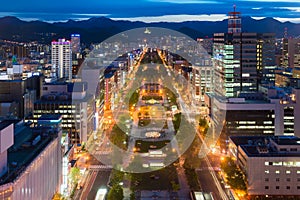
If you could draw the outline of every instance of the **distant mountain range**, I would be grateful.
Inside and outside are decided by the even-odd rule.
[[[159,27],[172,29],[183,33],[195,39],[199,37],[210,37],[217,32],[227,32],[227,20],[214,22],[192,21],[178,23],[170,22],[149,23],[125,21],[116,21],[103,17],[96,17],[81,21],[70,20],[66,22],[60,22],[50,23],[39,21],[23,21],[15,17],[4,17],[0,19],[0,39],[4,39],[22,42],[35,41],[42,43],[50,43],[53,39],[57,39],[62,37],[69,38],[71,33],[77,33],[81,34],[81,41],[87,44],[100,42],[113,35],[130,29],[144,27]],[[251,17],[243,17],[242,20],[243,28],[243,32],[271,32],[275,33],[277,37],[282,37],[284,33],[284,29],[287,27],[289,36],[295,37],[300,36],[300,24],[296,24],[289,22],[280,22],[272,18],[266,18],[259,20],[252,19]]]

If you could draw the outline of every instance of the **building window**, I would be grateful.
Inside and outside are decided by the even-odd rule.
[[[285,148],[280,148],[280,151],[287,151],[287,149]]]
[[[297,186],[297,189],[300,190],[300,186]]]
[[[269,178],[265,178],[265,182],[268,182],[269,180]]]
[[[280,174],[280,171],[278,170],[275,171],[276,174]]]
[[[269,189],[269,186],[265,186],[265,189]]]
[[[281,180],[278,178],[276,178],[276,182],[279,182]]]
[[[287,169],[286,174],[290,174],[291,172],[292,171],[288,170]]]
[[[282,166],[282,162],[273,162],[272,164],[275,166]]]
[[[300,178],[297,178],[297,181],[300,182]]]
[[[289,182],[292,180],[289,178],[286,179],[288,183]]]
[[[290,188],[290,186],[288,186],[285,188],[289,190]]]
[[[276,185],[276,189],[279,189],[281,187],[277,186]]]
[[[269,174],[269,170],[265,170],[265,174]]]

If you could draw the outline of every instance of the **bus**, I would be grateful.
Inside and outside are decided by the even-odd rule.
[[[106,192],[107,194],[107,189],[98,189],[95,199],[96,200],[104,200],[105,198]]]

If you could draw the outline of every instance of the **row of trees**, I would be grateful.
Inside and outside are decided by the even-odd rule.
[[[201,142],[197,135],[193,141],[189,148],[187,150],[183,155],[184,161],[183,167],[184,167],[188,182],[189,185],[192,190],[198,190],[200,189],[200,185],[197,177],[196,170],[196,169],[200,167],[201,159],[200,161],[199,155],[199,151],[201,146]]]
[[[221,163],[221,167],[224,172],[225,172],[226,176],[227,182],[230,186],[233,189],[246,191],[247,188],[245,183],[246,183],[245,177],[244,176],[242,172],[236,165],[233,159],[229,157],[226,157]]]
[[[123,180],[124,176],[124,173],[120,171],[116,170],[113,170],[111,174],[109,186],[110,185],[111,187],[107,195],[107,200],[123,200],[124,196],[123,191],[123,189],[120,184]]]

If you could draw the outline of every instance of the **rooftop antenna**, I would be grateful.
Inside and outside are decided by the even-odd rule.
[[[234,3],[233,7],[234,11],[233,12],[229,12],[228,17],[228,33],[241,33],[242,31],[242,30],[241,13],[236,11],[236,6]]]

